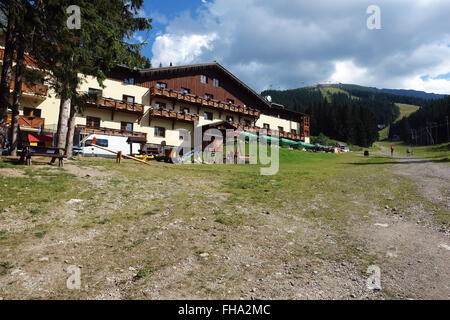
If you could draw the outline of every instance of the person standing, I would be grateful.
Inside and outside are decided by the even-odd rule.
[[[390,151],[391,149],[391,158],[393,156],[394,152],[394,148],[391,144]]]

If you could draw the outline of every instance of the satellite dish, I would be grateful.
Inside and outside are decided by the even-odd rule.
[[[272,97],[270,96],[266,96],[265,98],[268,102],[272,102]]]

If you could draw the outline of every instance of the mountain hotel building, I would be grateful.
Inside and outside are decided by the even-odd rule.
[[[283,106],[271,103],[262,97],[217,62],[192,65],[144,69],[131,69],[119,66],[110,72],[104,83],[105,88],[101,88],[94,78],[88,77],[78,90],[97,94],[99,99],[83,106],[82,111],[76,118],[76,140],[85,134],[94,133],[114,135],[121,135],[144,138],[147,143],[160,145],[164,140],[167,146],[179,146],[182,141],[178,129],[185,129],[193,133],[195,125],[211,127],[226,122],[234,127],[247,131],[257,132],[262,128],[267,129],[269,135],[276,130],[282,138],[309,143],[309,116],[285,109]],[[22,132],[27,131],[56,132],[60,101],[45,83],[37,83],[31,86],[24,85],[20,114],[20,125]],[[2,64],[4,50],[0,48],[0,68]],[[33,66],[32,59],[27,58],[27,64]]]

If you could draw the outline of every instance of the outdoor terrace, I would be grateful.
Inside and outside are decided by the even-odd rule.
[[[108,128],[102,127],[90,127],[83,125],[77,125],[76,127],[79,132],[84,133],[94,133],[108,135],[117,135],[133,137],[138,137],[145,138],[146,140],[147,134],[145,133],[132,131],[128,131],[117,129]]]
[[[110,98],[105,98],[101,97],[96,100],[92,98],[87,104],[91,106],[95,106],[102,109],[109,110],[116,112],[116,111],[136,114],[143,115],[144,111],[144,105],[136,103],[128,103],[124,101]]]
[[[159,89],[153,86],[150,90],[150,96],[160,97],[168,99],[186,102],[200,106],[204,106],[213,108],[237,113],[243,115],[255,117],[259,117],[261,113],[257,110],[252,108],[240,106],[233,104],[220,101],[212,99],[206,99],[202,97],[190,94],[182,93],[174,90],[168,89]]]

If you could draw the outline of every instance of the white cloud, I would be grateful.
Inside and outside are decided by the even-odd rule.
[[[335,62],[335,66],[334,67],[335,71],[330,78],[330,81],[336,83],[340,82],[341,83],[355,83],[362,84],[369,83],[369,74],[368,69],[356,66],[352,60],[348,60],[344,61],[339,61]]]
[[[185,64],[189,64],[195,61],[197,57],[201,55],[206,50],[213,50],[212,42],[217,38],[217,34],[212,34],[203,35],[197,34],[183,35],[165,34],[157,37],[153,46],[153,54],[154,56],[153,61],[154,65],[159,65],[159,63],[166,65],[172,63],[176,65]]]
[[[172,62],[178,64],[218,61],[257,91],[270,87],[293,88],[306,84],[328,81],[340,81],[387,88],[408,88],[450,92],[450,86],[445,90],[448,83],[444,78],[425,82],[420,77],[424,75],[434,76],[450,72],[450,20],[447,15],[450,10],[450,1],[436,0],[422,0],[415,2],[408,0],[377,0],[381,10],[383,30],[368,30],[366,26],[366,8],[374,1],[364,0],[348,0],[344,1],[320,0],[311,1],[303,0],[214,0],[200,6],[194,18],[185,12],[168,23],[165,32],[158,36],[153,46],[153,66],[162,61],[164,65]]]

